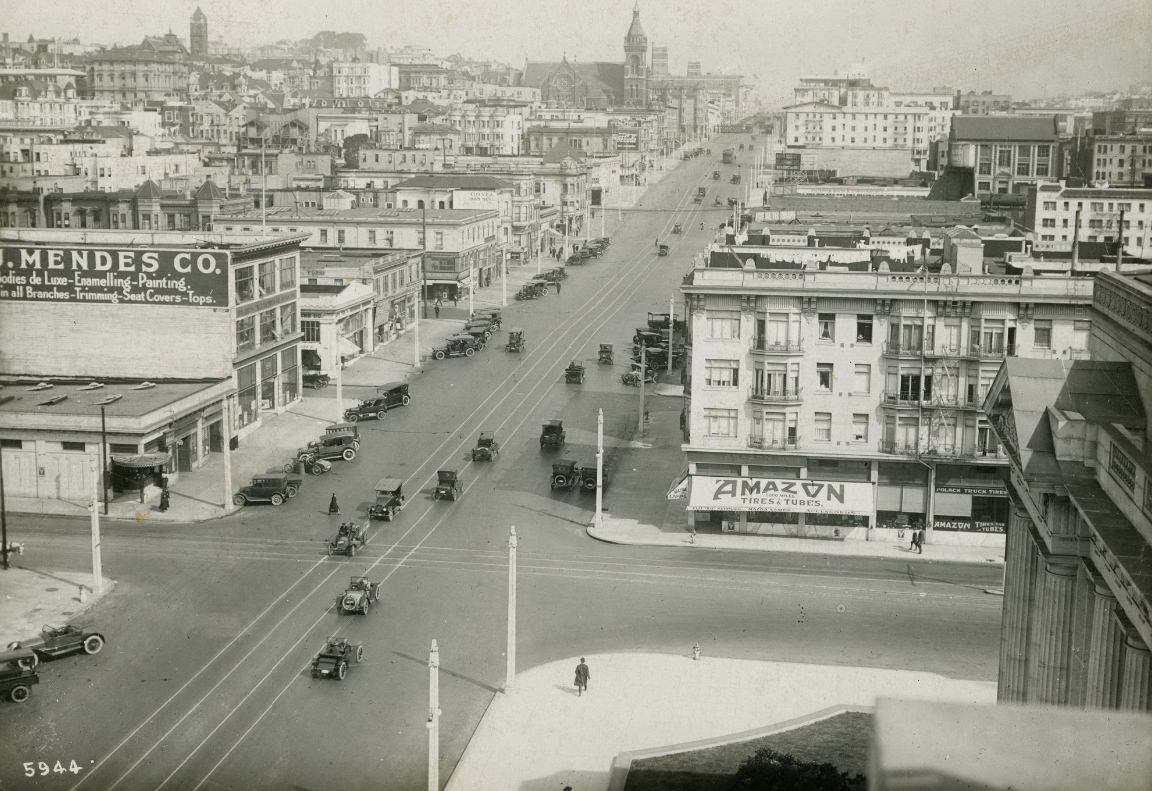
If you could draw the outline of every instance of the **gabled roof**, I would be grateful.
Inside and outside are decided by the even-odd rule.
[[[223,200],[224,196],[221,190],[210,180],[205,180],[201,185],[194,193],[194,197],[199,201],[219,201]]]
[[[589,99],[606,97],[617,98],[622,97],[624,92],[624,64],[612,62],[570,63],[566,61],[559,62],[528,62],[521,79],[521,86],[540,88],[560,66],[569,67],[582,79],[588,87]]]
[[[162,192],[155,182],[150,179],[142,184],[140,188],[136,191],[135,196],[139,199],[158,200],[162,198]]]
[[[956,140],[973,141],[1037,141],[1054,142],[1058,137],[1056,117],[1006,116],[971,116],[957,115],[952,118],[951,136]]]

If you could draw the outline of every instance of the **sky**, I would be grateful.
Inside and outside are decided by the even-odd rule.
[[[800,76],[837,76],[862,66],[875,83],[900,91],[947,86],[954,89],[1012,93],[1018,99],[1123,89],[1137,80],[1152,79],[1152,4],[1147,0],[1098,0],[1092,4],[1067,0],[828,0],[640,0],[641,21],[650,43],[668,46],[672,73],[683,73],[687,60],[700,60],[705,71],[739,72],[751,78],[761,96],[776,106],[790,102],[792,87]],[[476,2],[363,0],[199,0],[209,20],[209,35],[240,47],[310,37],[319,30],[362,32],[371,47],[420,46],[440,54],[499,60],[521,68],[526,60],[622,61],[623,36],[630,25],[633,0],[480,0]],[[167,0],[53,0],[5,0],[6,13],[0,27],[18,40],[29,36],[79,38],[86,43],[137,43],[145,36],[174,32],[187,40],[189,16],[198,3]]]

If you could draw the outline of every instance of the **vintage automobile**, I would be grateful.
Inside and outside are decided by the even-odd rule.
[[[266,473],[261,475],[253,476],[249,485],[242,487],[233,497],[233,503],[238,506],[243,506],[250,503],[269,502],[275,506],[279,506],[292,497],[298,492],[299,484],[293,485],[287,473]]]
[[[712,175],[713,180],[719,180],[721,176],[720,172],[721,171],[715,170]]]
[[[303,386],[315,389],[322,389],[328,386],[330,382],[330,375],[317,371],[305,371],[302,376]]]
[[[551,419],[543,423],[539,441],[541,448],[560,448],[565,444],[566,438],[566,433],[563,428],[563,424],[561,420],[557,419]]]
[[[370,519],[376,518],[390,521],[395,518],[396,514],[404,508],[406,502],[402,492],[402,481],[398,478],[386,477],[379,480],[375,487],[375,503],[369,506],[368,515]]]
[[[659,313],[649,312],[647,322],[649,330],[667,332],[670,321],[673,325],[674,333],[681,334],[685,331],[686,325],[682,319],[673,319],[672,315],[668,313]]]
[[[523,352],[525,344],[524,333],[526,332],[521,328],[514,328],[509,331],[508,339],[506,345],[506,351],[511,352]]]
[[[665,244],[660,244],[658,248],[658,256],[665,257],[669,255],[670,251],[669,245]]]
[[[598,358],[598,364],[608,364],[610,365],[614,363],[614,352],[612,344],[599,343]]]
[[[733,174],[730,178],[730,184],[741,184],[741,176],[738,174]]]
[[[495,328],[487,318],[476,317],[468,321],[463,329],[462,334],[468,334],[474,337],[481,337],[485,340],[495,332]]]
[[[44,624],[38,637],[9,643],[7,647],[8,651],[31,650],[41,659],[52,658],[72,653],[81,652],[91,655],[99,653],[105,645],[105,639],[101,633],[83,626],[67,625],[56,627]]]
[[[514,295],[516,300],[523,301],[534,299],[540,296],[537,289],[534,288],[525,284]]]
[[[325,426],[324,435],[333,434],[350,434],[352,437],[352,444],[358,450],[360,444],[359,429],[354,423],[348,422],[339,422]]]
[[[433,493],[433,500],[442,498],[454,501],[458,499],[462,491],[461,485],[456,470],[441,469],[437,473],[437,483]]]
[[[553,463],[550,484],[551,490],[562,489],[571,489],[580,482],[580,466],[576,461],[569,459],[562,459]]]
[[[611,239],[608,237],[597,237],[589,243],[605,247],[608,247],[611,243]]]
[[[476,445],[471,451],[473,461],[494,461],[499,455],[499,444],[494,438],[492,432],[482,431],[479,436]]]
[[[595,464],[580,466],[580,489],[582,493],[586,493],[595,492],[597,485],[597,469]],[[603,489],[607,490],[609,475],[609,469],[606,463],[604,465],[604,472]]]
[[[372,419],[383,420],[387,412],[387,406],[386,399],[379,397],[360,400],[356,406],[346,409],[344,413],[344,419],[349,422],[355,423],[362,419]]]
[[[485,322],[481,325],[483,326],[470,323],[460,334],[472,337],[476,343],[477,350],[483,350],[486,346],[490,333],[489,329],[490,325]]]
[[[481,347],[471,335],[461,334],[454,334],[445,339],[445,345],[433,348],[432,353],[433,359],[442,360],[448,357],[472,357]]]
[[[478,310],[475,315],[477,319],[485,319],[489,321],[495,331],[501,328],[502,322],[502,313],[500,309],[496,308]]]
[[[649,366],[642,371],[640,364],[634,362],[630,371],[621,375],[621,380],[623,384],[631,386],[639,386],[642,380],[647,383],[654,383],[656,380],[656,368],[653,366]]]
[[[310,441],[304,448],[298,449],[296,453],[297,461],[310,465],[317,459],[330,460],[339,458],[349,462],[356,458],[359,441],[357,436],[350,433],[327,433],[314,441]]]
[[[286,463],[283,467],[283,471],[291,475],[296,473],[299,468],[312,475],[318,476],[332,470],[331,462],[317,458],[309,459],[300,460],[294,459]],[[299,480],[303,479],[289,478],[290,481]]]
[[[682,226],[679,222],[673,225],[672,234],[682,234]]]
[[[730,207],[735,207],[739,204],[739,200],[734,197],[729,197],[727,200],[727,205]]]
[[[367,524],[359,524],[355,522],[341,523],[336,535],[328,542],[327,555],[344,554],[353,558],[358,550],[368,545]]]
[[[337,597],[337,613],[341,615],[354,613],[367,614],[371,608],[371,604],[381,598],[381,582],[372,582],[365,576],[352,576],[349,584],[345,591]]]
[[[0,669],[0,696],[5,697],[13,703],[22,703],[30,696],[30,687],[39,683],[39,677],[35,669],[8,665]]]
[[[550,287],[554,286],[554,282],[545,276],[543,275],[535,275],[525,284],[534,287],[538,289],[542,295],[547,294]]]
[[[30,648],[17,648],[10,650],[0,652],[0,668],[4,668],[10,665],[23,669],[30,670],[35,669],[39,663],[39,656]],[[13,643],[10,645],[19,645],[19,643]]]
[[[649,348],[664,346],[667,342],[667,334],[645,327],[637,327],[632,338],[634,345]]]
[[[585,373],[585,368],[583,364],[576,360],[572,360],[565,370],[565,382],[579,384],[583,382]]]
[[[567,278],[568,276],[566,267],[561,266],[552,268],[543,272],[541,276],[554,283]]]
[[[703,196],[699,195],[693,196],[693,203],[700,206],[703,202]],[[717,206],[719,203],[717,199]]]
[[[352,660],[359,664],[363,659],[364,651],[363,642],[354,642],[345,637],[333,636],[327,639],[325,645],[315,657],[312,662],[311,673],[313,678],[333,678],[341,681],[346,677],[348,668]]]

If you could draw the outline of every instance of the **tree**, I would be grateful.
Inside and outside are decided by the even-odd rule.
[[[866,781],[863,775],[850,776],[831,764],[802,761],[789,754],[783,754],[768,748],[763,748],[745,760],[737,771],[733,788],[755,791],[865,791]]]
[[[366,147],[370,142],[370,137],[366,134],[355,134],[345,138],[343,142],[343,155],[345,166],[351,169],[355,169],[359,167],[358,158],[358,152],[361,147]]]

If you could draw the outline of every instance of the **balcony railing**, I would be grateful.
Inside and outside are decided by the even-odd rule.
[[[754,351],[772,354],[795,354],[803,352],[803,346],[801,342],[797,340],[793,341],[781,341],[760,337],[754,338],[752,347]]]
[[[798,446],[796,440],[788,440],[775,438],[749,437],[748,444],[748,448],[773,450],[784,449],[794,449]]]
[[[763,403],[795,403],[802,400],[802,391],[799,389],[784,389],[770,390],[753,389],[749,397],[753,401]]]
[[[1002,359],[1005,357],[1012,357],[1016,356],[1015,344],[1001,344],[972,344],[963,356],[975,359]]]
[[[894,341],[885,341],[883,345],[883,353],[888,356],[917,357],[922,355],[927,356],[935,356],[931,344],[920,342],[913,342],[909,343]]]
[[[922,401],[917,395],[907,393],[884,391],[881,395],[882,404],[885,406],[891,406],[901,408],[918,408],[922,406],[927,407],[931,406],[930,401],[926,399]]]
[[[886,453],[915,456],[920,454],[920,450],[918,444],[914,442],[908,442],[896,440],[881,440],[879,443],[879,452]]]

